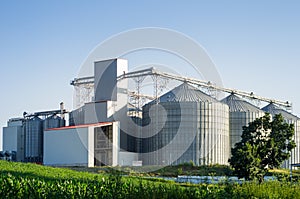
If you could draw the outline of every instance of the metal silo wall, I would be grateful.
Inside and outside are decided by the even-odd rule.
[[[143,126],[147,126],[147,128],[143,128],[143,134],[148,135],[154,135],[147,138],[142,138],[142,152],[141,156],[143,161],[143,164],[148,165],[158,165],[167,164],[171,162],[164,160],[167,155],[162,152],[161,150],[163,147],[169,144],[177,133],[178,125],[181,121],[180,117],[181,111],[178,103],[173,103],[167,102],[165,103],[160,103],[161,106],[158,106],[155,104],[146,105],[143,109]],[[168,119],[165,121],[162,119],[164,118]],[[171,159],[173,158],[171,157],[168,158]],[[159,127],[163,127],[162,129]]]
[[[255,112],[247,111],[248,112],[244,111],[239,112],[230,112],[230,117],[229,121],[230,123],[229,127],[230,131],[230,147],[233,149],[236,143],[241,141],[241,137],[243,132],[243,126],[248,126],[249,123],[254,121],[254,120],[263,116],[264,116],[264,112],[260,111]]]
[[[145,135],[153,135],[149,137],[142,139],[142,152],[141,156],[143,161],[143,164],[148,165],[163,165],[172,164],[174,160],[176,160],[178,156],[178,151],[180,151],[185,141],[182,137],[182,142],[175,146],[171,144],[172,142],[180,132],[179,131],[179,125],[182,124],[181,117],[183,109],[183,104],[176,102],[163,102],[158,105],[154,104],[147,105],[143,107],[143,124],[144,128],[142,133]],[[190,128],[186,128],[186,133],[190,133]],[[182,107],[179,106],[182,105]]]
[[[300,156],[299,158],[300,154],[300,121],[299,119],[295,122],[294,126],[295,124],[295,131],[294,140],[296,144],[296,148],[293,151],[292,158],[292,162],[295,163],[300,163]]]
[[[42,161],[43,149],[43,130],[42,121],[39,117],[35,117],[30,119],[26,120],[25,125],[25,161],[32,162],[40,162]]]
[[[155,108],[156,105],[146,105],[143,109],[143,125],[149,125],[148,129],[144,127],[143,134],[153,134],[153,132],[158,132],[158,133],[142,141],[142,156],[143,164],[150,165],[179,164],[192,161],[197,165],[204,164],[228,164],[229,152],[229,113],[228,106],[224,104],[216,102],[212,103],[206,102],[161,102],[159,107]],[[165,147],[169,149],[166,151],[160,150]],[[167,119],[164,124],[163,116]],[[163,129],[156,129],[159,127],[163,126]],[[149,112],[151,106],[153,106],[151,111]]]
[[[172,125],[172,128],[179,128],[177,132],[179,135],[178,140],[178,144],[174,145],[172,149],[170,154],[174,156],[179,158],[172,163],[176,165],[192,161],[196,164],[199,164],[199,144],[198,139],[199,119],[198,115],[199,103],[195,102],[180,102],[180,114],[178,111],[170,109],[169,114],[170,120],[176,123]],[[168,134],[168,127],[165,133]],[[187,139],[188,136],[191,140]],[[174,155],[172,153],[174,150]],[[175,158],[173,157],[173,159],[177,159]]]
[[[56,116],[51,116],[47,118],[43,121],[43,128],[44,130],[53,128],[57,128],[65,126],[65,120],[60,117]]]
[[[199,159],[201,165],[220,164],[228,164],[230,146],[229,148],[229,109],[227,105],[220,103],[212,103],[202,102],[199,109],[200,111],[199,117],[200,121],[199,141],[200,145],[200,152]]]
[[[291,166],[291,164],[300,163],[300,157],[299,159],[300,151],[300,132],[300,120],[286,119],[285,117],[285,121],[289,124],[294,124],[294,135],[293,140],[294,140],[296,144],[296,148],[291,151],[291,157],[287,160],[283,162],[282,167],[283,168],[289,169]]]

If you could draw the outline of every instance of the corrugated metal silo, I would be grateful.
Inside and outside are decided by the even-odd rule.
[[[156,165],[179,164],[192,161],[197,165],[220,164],[228,164],[229,152],[229,110],[227,105],[220,102],[199,90],[185,83],[162,95],[157,101],[153,101],[147,104],[143,107],[142,158],[144,165]]]
[[[32,118],[25,121],[25,161],[32,162],[42,162],[43,148],[43,120],[36,116]]]
[[[281,113],[287,123],[290,124],[294,124],[295,128],[294,140],[296,144],[296,148],[293,150],[292,151],[291,158],[290,156],[289,160],[285,161],[282,166],[284,168],[290,168],[290,164],[299,163],[300,163],[300,157],[299,159],[300,153],[300,119],[296,116],[277,106],[272,103],[270,103],[270,104],[262,108],[262,110],[269,113],[273,116],[274,116]]]
[[[65,120],[62,118],[56,115],[53,115],[47,118],[43,121],[43,129],[45,130],[53,128],[57,128],[65,126]]]
[[[265,113],[257,107],[239,97],[234,94],[231,94],[225,98],[221,101],[229,106],[229,118],[230,140],[230,144],[231,148],[234,148],[235,144],[241,140],[241,138],[243,131],[243,126],[246,126],[257,118],[263,117]]]

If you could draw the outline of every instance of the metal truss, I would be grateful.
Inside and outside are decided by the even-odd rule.
[[[228,93],[232,93],[251,100],[255,100],[262,101],[275,104],[288,109],[292,109],[292,104],[288,101],[282,101],[261,96],[257,95],[252,92],[248,92],[230,88],[226,88],[218,86],[209,81],[205,81],[194,78],[186,77],[177,75],[170,73],[160,71],[156,69],[152,67],[151,68],[125,73],[117,77],[117,81],[128,78],[143,79],[142,77],[150,76],[154,77],[153,79],[155,87],[155,94],[154,99],[158,99],[159,90],[165,86],[161,86],[155,83],[158,77],[162,78],[165,80],[171,79],[192,84],[213,91],[219,91]],[[94,82],[94,77],[85,77],[81,78],[76,78],[70,82],[75,87],[84,87],[83,85],[87,85],[93,86]],[[138,99],[141,95],[138,90],[137,92],[128,92],[129,95],[134,93]],[[167,84],[166,80],[163,84]],[[139,85],[142,82],[138,82]],[[154,97],[149,97],[152,98]]]

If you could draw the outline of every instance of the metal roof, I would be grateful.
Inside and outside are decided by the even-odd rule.
[[[194,87],[186,83],[184,83],[176,87],[170,91],[159,97],[159,102],[219,102],[219,101],[205,93]]]
[[[262,110],[271,114],[271,115],[282,114],[282,115],[285,119],[292,120],[296,120],[300,119],[296,116],[279,107],[272,103],[271,103],[266,106],[262,108]]]
[[[110,125],[114,122],[100,122],[100,123],[84,124],[72,126],[67,126],[56,128],[47,129],[44,131],[60,130],[70,129],[81,128],[86,128],[92,126],[96,127],[100,127]]]
[[[263,112],[262,110],[250,103],[239,97],[234,94],[231,94],[222,100],[221,101],[229,106],[229,111],[232,112]]]

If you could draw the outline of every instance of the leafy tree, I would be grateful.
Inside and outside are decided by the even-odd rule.
[[[232,155],[229,161],[230,165],[234,168],[235,175],[236,173],[239,178],[244,178],[247,180],[252,180],[256,179],[262,182],[265,175],[269,168],[277,168],[286,160],[290,157],[290,151],[296,147],[296,143],[292,140],[294,133],[294,124],[287,124],[281,114],[275,115],[272,122],[270,115],[266,114],[265,116],[258,118],[252,122],[250,122],[248,126],[244,126],[243,129],[242,140],[236,144],[232,151]]]

